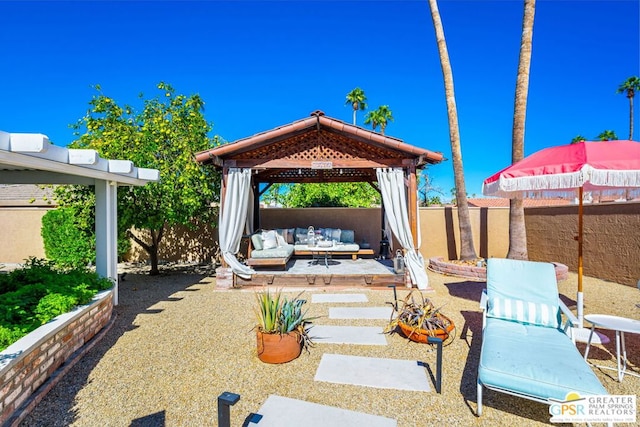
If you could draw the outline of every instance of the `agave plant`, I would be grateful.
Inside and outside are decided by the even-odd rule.
[[[444,345],[450,344],[455,337],[455,327],[452,321],[440,311],[442,307],[437,308],[429,298],[425,298],[420,292],[414,289],[408,293],[404,299],[395,301],[391,304],[394,309],[389,323],[384,332],[390,334],[396,332],[400,329],[410,339],[421,342],[425,342],[426,340],[419,339],[418,335],[437,336],[444,337]],[[415,297],[417,292],[419,298]]]
[[[301,298],[302,292],[290,299],[282,295],[281,289],[272,293],[268,288],[264,290],[256,293],[257,307],[255,311],[258,323],[257,327],[262,333],[271,334],[287,334],[293,332],[297,333],[303,345],[306,350],[313,345],[309,332],[312,322],[315,318],[307,317],[307,310],[303,310],[303,306],[307,301]]]

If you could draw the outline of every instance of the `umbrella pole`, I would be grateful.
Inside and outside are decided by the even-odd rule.
[[[579,328],[582,328],[584,320],[583,313],[583,188],[579,187],[578,196],[579,200],[578,211],[578,282],[577,305],[577,314],[579,324]]]

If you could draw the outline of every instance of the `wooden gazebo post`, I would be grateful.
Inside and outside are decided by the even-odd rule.
[[[417,207],[417,190],[416,167],[413,165],[408,168],[408,183],[407,187],[408,195],[407,193],[408,212],[411,231],[415,248],[418,250],[418,225],[417,214],[418,216]]]

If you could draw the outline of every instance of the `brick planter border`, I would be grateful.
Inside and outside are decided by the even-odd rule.
[[[455,264],[444,260],[444,257],[433,257],[429,259],[428,269],[441,274],[463,277],[469,279],[480,281],[486,281],[486,267],[481,267],[466,265]],[[567,279],[568,275],[568,267],[563,264],[553,262],[555,268],[557,281],[561,281]]]
[[[0,353],[0,425],[5,425],[20,406],[70,357],[96,335],[111,319],[113,308],[113,289],[98,293],[89,304],[57,317],[19,340]]]

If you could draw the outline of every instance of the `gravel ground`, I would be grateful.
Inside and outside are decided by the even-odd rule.
[[[290,363],[279,365],[264,364],[256,357],[253,307],[254,289],[215,290],[215,278],[205,272],[173,270],[152,278],[139,270],[129,272],[120,288],[120,305],[115,308],[117,318],[114,325],[104,336],[61,380],[23,421],[22,426],[203,426],[217,424],[217,398],[224,390],[240,394],[242,399],[231,409],[231,426],[242,426],[249,413],[256,413],[270,393],[397,419],[399,427],[455,425],[506,426],[550,425],[547,405],[485,390],[483,417],[476,418],[476,377],[481,339],[481,315],[479,301],[483,283],[427,272],[435,293],[427,295],[456,323],[458,337],[444,349],[443,393],[410,392],[314,382],[314,376],[323,352],[425,361],[435,373],[436,352],[426,345],[413,343],[398,335],[388,336],[388,346],[367,346],[320,344]],[[585,313],[604,313],[640,319],[640,294],[636,288],[585,277]],[[640,378],[626,376],[621,384],[615,378],[616,372],[593,368],[610,394],[636,394],[640,386]],[[592,347],[589,360],[615,368],[615,341],[613,333],[606,331],[612,342],[604,347]],[[628,356],[633,370],[640,371],[640,335],[628,334],[626,338]],[[390,289],[360,289],[370,301],[359,305],[380,306],[393,299]],[[328,320],[328,307],[337,304],[310,304],[310,315],[324,316],[315,323],[328,324],[347,324],[345,320]],[[571,273],[569,279],[558,285],[568,305],[574,304],[577,276]],[[343,290],[333,287],[313,287],[304,291],[309,300],[311,292],[335,293]],[[385,321],[362,320],[348,323],[365,326],[384,325]],[[399,288],[399,297],[403,297],[408,290]]]

